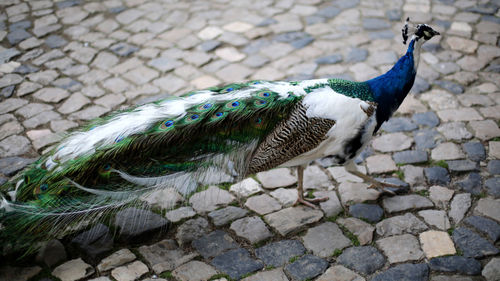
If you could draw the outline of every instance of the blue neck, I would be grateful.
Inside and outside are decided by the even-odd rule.
[[[412,40],[405,55],[401,57],[394,67],[384,74],[373,79],[366,81],[372,91],[374,99],[378,104],[376,113],[377,123],[376,132],[384,121],[387,121],[398,108],[405,98],[413,85],[415,79],[416,73],[414,58],[413,54],[415,47],[415,40]]]

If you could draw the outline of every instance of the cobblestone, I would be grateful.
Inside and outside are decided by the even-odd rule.
[[[56,276],[58,278],[63,281],[71,281],[76,280],[87,277],[93,274],[95,270],[91,266],[87,264],[80,258],[71,260],[62,264],[57,267],[52,271],[52,275]]]
[[[226,233],[217,229],[216,231],[210,233],[193,241],[192,245],[203,257],[207,258],[216,256],[225,251],[229,249],[234,249],[238,246],[231,237]]]
[[[285,270],[292,278],[292,280],[301,280],[313,278],[319,275],[325,271],[328,266],[328,262],[316,256],[312,255],[305,255],[289,265],[285,266]]]
[[[408,279],[410,280],[421,281],[428,280],[429,276],[429,267],[425,264],[412,264],[406,263],[408,264],[400,264],[388,269],[383,272],[376,275],[371,281],[392,281]]]
[[[246,201],[245,206],[246,207],[260,215],[264,215],[281,209],[281,206],[279,202],[270,196],[266,194],[262,194],[264,195],[259,195],[251,197]]]
[[[500,225],[494,221],[490,219],[484,217],[478,216],[470,216],[464,220],[465,223],[473,227],[481,233],[482,233],[488,236],[492,241],[496,242],[500,236]]]
[[[116,252],[102,260],[97,267],[97,269],[101,272],[103,272],[132,261],[136,259],[136,257],[131,251],[127,249],[123,249]]]
[[[324,258],[331,256],[335,251],[344,249],[352,244],[350,240],[346,237],[343,234],[339,227],[335,223],[329,222],[320,225],[309,229],[303,238],[304,244],[306,248],[314,253],[314,255]]]
[[[277,267],[282,266],[287,262],[288,262],[290,258],[302,255],[306,250],[302,244],[298,241],[294,240],[282,240],[282,241],[271,243],[267,245],[260,248],[256,249],[256,254],[259,259],[263,260],[266,265],[271,266]]]
[[[384,264],[386,260],[384,256],[375,248],[371,246],[365,246],[361,247],[355,247],[349,248],[342,253],[338,258],[338,262],[348,268],[355,270],[364,274],[370,274],[381,268]]]
[[[378,247],[381,248],[388,258],[388,260],[391,264],[400,262],[409,261],[420,260],[424,255],[420,248],[417,238],[412,235],[408,234],[402,234],[404,235],[393,236],[381,239],[376,242]]]
[[[421,233],[419,237],[422,248],[427,258],[431,258],[436,257],[455,254],[456,252],[454,245],[451,239],[448,234],[449,233],[438,231],[431,230]]]
[[[463,252],[465,257],[469,257],[480,258],[485,256],[498,254],[500,251],[485,239],[480,236],[474,232],[466,228],[461,227],[454,230],[452,237],[455,243]]]
[[[233,222],[230,227],[237,235],[246,239],[251,243],[254,244],[269,238],[272,237],[272,233],[268,229],[263,221],[259,217],[253,216],[255,217],[249,217],[240,219]]]
[[[500,273],[498,269],[499,268],[498,266],[500,263],[500,259],[498,258],[493,258],[484,268],[481,273],[481,275],[485,277],[487,281],[493,280],[496,278],[497,278]]]
[[[450,256],[444,257],[434,258],[430,260],[429,265],[431,270],[443,272],[451,272],[470,275],[479,275],[481,270],[481,266],[480,262],[472,258],[467,258],[459,256]]]
[[[133,263],[113,269],[111,272],[111,276],[115,279],[119,281],[130,281],[138,279],[140,277],[149,271],[147,266],[143,263],[140,261],[135,261]]]
[[[198,261],[191,261],[175,269],[172,273],[174,277],[180,280],[186,281],[193,280],[208,280],[217,273],[213,267],[205,263]]]
[[[182,250],[178,248],[173,240],[163,240],[159,242],[149,246],[142,246],[138,248],[139,253],[150,266],[157,275],[165,271],[170,271],[184,263],[188,262],[198,255],[194,253],[186,253]],[[141,270],[138,272],[142,272],[142,265],[138,265]],[[141,274],[132,279],[133,280],[143,274]],[[146,272],[148,271],[146,268]]]
[[[377,180],[394,182],[396,177],[403,179],[411,195],[390,197],[373,189],[330,159],[323,159],[306,168],[304,182],[307,197],[329,197],[317,210],[293,206],[297,198],[295,169],[284,168],[259,173],[232,185],[211,186],[182,203],[179,193],[155,193],[142,201],[158,209],[171,223],[164,234],[176,240],[155,241],[150,239],[119,245],[129,258],[107,269],[99,267],[107,262],[114,240],[107,226],[102,225],[85,234],[96,233],[95,239],[71,243],[79,252],[68,251],[75,260],[81,256],[100,271],[81,280],[153,280],[166,270],[179,280],[208,280],[218,273],[248,280],[301,280],[306,278],[322,280],[468,280],[496,280],[498,257],[489,258],[498,248],[500,214],[498,181],[500,156],[499,89],[498,7],[492,2],[404,0],[395,3],[339,0],[328,3],[317,1],[255,1],[250,4],[239,1],[210,0],[193,6],[180,1],[169,2],[136,0],[118,1],[44,0],[36,1],[4,0],[0,17],[0,184],[33,161],[39,152],[69,130],[111,111],[190,91],[251,79],[280,80],[341,77],[361,81],[387,71],[402,53],[401,39],[397,32],[408,14],[413,22],[429,23],[441,33],[440,37],[424,45],[413,90],[392,118],[382,126],[367,150],[356,160],[359,170],[382,177]],[[18,268],[15,261],[8,260],[11,267],[0,267],[1,280],[56,279],[52,271],[29,266],[30,260]],[[457,256],[438,257],[451,251],[436,252],[439,245],[429,247],[435,239],[423,239],[431,232],[443,237],[454,228]],[[341,250],[318,238],[310,238],[314,235],[336,235],[348,241]],[[136,250],[143,251],[145,246],[161,253],[156,261],[147,255],[134,263]],[[70,279],[95,271],[86,265],[89,271],[71,275],[71,268],[63,270]],[[211,252],[199,245],[210,246],[212,242],[227,245]],[[320,231],[326,225],[335,225],[333,221],[342,226],[342,230]],[[189,245],[194,239],[193,248],[203,255],[195,261]],[[458,256],[461,252],[465,255],[482,256],[480,262],[472,258]],[[310,252],[325,258],[304,254],[306,250],[299,241],[303,241]],[[418,262],[422,264],[394,264],[396,260]],[[212,234],[228,228],[234,229],[219,236]],[[378,223],[373,226],[355,217]],[[276,267],[258,272],[264,265]]]
[[[231,278],[235,279],[239,279],[243,276],[250,273],[261,269],[263,266],[262,262],[252,259],[248,251],[239,247],[238,249],[230,250],[214,258],[211,263],[215,268],[224,273],[228,274]]]
[[[398,235],[406,233],[416,234],[429,228],[419,219],[411,213],[406,213],[405,215],[395,216],[384,220],[376,224],[376,230],[378,235],[385,237],[394,235]]]
[[[288,207],[290,208],[283,209],[277,212],[266,215],[264,219],[266,222],[283,236],[291,232],[295,232],[306,225],[316,222],[323,217],[323,212],[316,210],[311,210],[299,207]]]
[[[425,197],[417,195],[405,195],[403,196],[396,196],[389,198],[385,198],[383,201],[383,205],[386,210],[390,213],[408,210],[412,210],[426,208],[435,206],[430,200]]]
[[[373,204],[368,204],[358,203],[360,204],[355,204],[349,207],[349,213],[353,216],[357,218],[363,219],[373,223],[376,222],[380,221],[383,216],[383,210],[379,205]]]

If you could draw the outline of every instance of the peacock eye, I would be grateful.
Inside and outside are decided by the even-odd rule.
[[[191,118],[193,120],[195,120],[200,116],[196,114],[192,115]]]
[[[217,112],[215,115],[218,117],[222,116],[224,114],[221,112]]]
[[[202,107],[205,109],[209,109],[208,108],[212,107],[212,104],[206,104]]]
[[[232,88],[227,88],[226,91],[229,92],[235,90]]]
[[[168,120],[170,121],[167,121],[164,123],[165,127],[169,127],[173,125],[173,121],[172,120]]]
[[[43,184],[40,186],[40,190],[42,191],[46,191],[48,189],[48,185],[47,184]]]
[[[237,101],[236,101],[232,103],[232,106],[235,107],[239,106],[240,103]]]

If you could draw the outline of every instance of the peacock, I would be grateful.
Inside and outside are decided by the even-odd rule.
[[[95,222],[105,215],[129,206],[143,204],[142,197],[160,189],[174,188],[183,195],[189,195],[200,186],[241,180],[249,175],[276,167],[297,167],[298,185],[298,202],[311,207],[316,203],[325,199],[308,200],[303,197],[303,168],[316,159],[328,156],[338,165],[345,165],[346,169],[379,189],[389,186],[359,172],[353,162],[382,124],[389,119],[403,101],[413,85],[417,70],[421,45],[439,33],[426,24],[412,25],[408,19],[402,31],[404,45],[411,35],[407,51],[387,73],[362,83],[339,79],[319,79],[291,82],[251,81],[196,91],[115,112],[106,117],[93,120],[87,125],[70,134],[49,151],[3,186],[0,193],[0,245],[12,247],[29,248],[38,242],[63,235],[69,226]]]

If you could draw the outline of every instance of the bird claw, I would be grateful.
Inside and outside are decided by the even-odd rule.
[[[311,199],[305,199],[301,197],[299,197],[296,202],[295,205],[300,204],[302,204],[309,207],[314,209],[318,209],[318,206],[314,205],[315,204],[326,201],[330,198],[328,197],[319,198]]]

